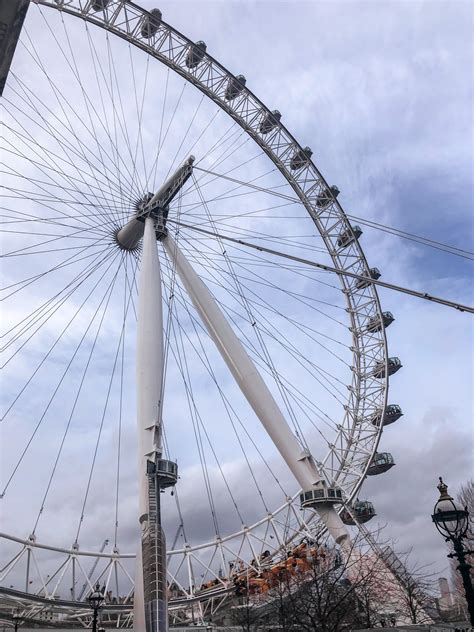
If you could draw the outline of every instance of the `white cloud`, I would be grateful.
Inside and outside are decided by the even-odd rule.
[[[281,109],[285,123],[303,145],[309,144],[325,176],[339,185],[345,211],[444,241],[446,237],[460,247],[468,247],[472,152],[468,142],[472,97],[463,67],[468,55],[470,4],[458,3],[231,3],[162,2],[164,18],[194,39],[206,39],[208,50],[234,72],[247,75],[247,85],[271,107]],[[390,401],[401,404],[406,415],[383,434],[381,449],[392,451],[398,466],[385,475],[368,480],[360,495],[374,500],[379,518],[403,547],[411,542],[422,559],[443,564],[442,544],[432,529],[429,513],[436,498],[435,478],[442,473],[453,489],[469,475],[469,448],[472,412],[472,333],[469,316],[382,290],[383,305],[398,319],[388,331],[390,354],[400,356],[405,368],[391,380]],[[115,296],[103,333],[115,343],[101,347],[103,354],[95,360],[87,397],[75,415],[50,504],[40,524],[46,541],[59,536],[64,547],[72,542],[108,382],[120,328],[123,295]],[[384,279],[469,303],[469,272],[465,264],[435,250],[427,254],[415,245],[366,228],[361,240],[370,264],[381,268]],[[170,392],[165,404],[171,447],[183,466],[180,487],[186,519],[194,528],[193,539],[212,537],[212,526],[186,400],[176,365],[170,361]],[[215,387],[190,345],[186,343],[189,365],[196,375],[194,395],[230,484],[250,522],[259,513],[248,474]],[[12,502],[4,516],[7,528],[27,536],[72,405],[72,384],[41,428]],[[84,541],[93,548],[110,535],[115,476],[118,408],[116,380],[106,420],[84,528]],[[123,468],[121,482],[121,516],[122,549],[132,547],[136,534],[134,407],[132,390],[133,338],[127,337],[127,400],[123,415]],[[31,430],[35,417],[78,338],[79,327],[31,390],[9,429],[4,431],[3,469],[8,472]],[[94,127],[109,156],[110,178],[114,173],[114,150],[108,135],[117,121],[109,107],[88,118],[80,91],[58,55],[59,80],[74,96],[78,117],[71,116],[97,160],[96,146],[84,129]],[[233,385],[215,352],[204,337],[205,348],[223,386],[258,445],[263,446],[279,476],[286,478],[286,472]],[[151,65],[144,115],[145,161],[155,154],[166,72]],[[14,382],[21,384],[43,349],[79,305],[71,300],[19,359],[4,394],[10,400]],[[285,210],[277,210],[275,219],[261,219],[257,227],[276,236],[308,231],[307,221],[283,222]],[[280,503],[281,492],[268,476],[248,438],[239,430],[272,505]],[[168,171],[182,127],[175,121],[160,158],[159,180]],[[123,76],[124,107],[135,139],[136,108],[130,76]],[[298,278],[291,290],[313,292],[320,300],[334,300],[334,290]],[[223,481],[204,437],[216,497],[229,506]],[[40,299],[32,294],[17,299],[6,313],[14,322]],[[189,86],[178,114],[187,122],[199,104],[200,95]],[[205,154],[229,126],[221,116],[198,149]],[[238,198],[238,209],[270,206],[276,199],[268,195]],[[86,48],[77,60],[95,98],[99,97]],[[170,79],[165,130],[180,96],[181,82]],[[269,167],[262,158],[238,170],[237,177],[248,180]],[[279,305],[306,323],[316,317],[296,303],[282,301]],[[118,67],[129,68],[128,48],[120,42],[112,44]],[[203,104],[194,130],[201,130],[213,114],[213,107]],[[240,528],[233,512],[221,510],[224,531]],[[12,270],[10,279],[25,278],[41,258]],[[321,388],[313,395],[324,410],[335,410],[327,393]],[[34,77],[35,69],[26,57],[17,57],[24,78]],[[33,84],[38,97],[52,99],[45,80]],[[141,54],[136,56],[138,84],[143,87],[145,68]],[[223,214],[232,212],[235,199],[209,207]],[[282,369],[286,358],[277,343],[268,342]],[[195,345],[199,341],[185,315],[182,323]],[[255,285],[251,288],[274,301],[278,295]],[[323,333],[343,335],[321,318]],[[256,150],[246,145],[236,156],[254,157]],[[117,141],[126,156],[130,153],[119,129]],[[247,216],[239,225],[251,230],[256,222]],[[232,185],[214,183],[214,196]],[[38,212],[55,215],[59,212],[28,204]],[[48,146],[48,134],[38,132],[37,141]],[[81,327],[85,326],[92,313],[81,314]],[[304,347],[308,341],[292,332],[295,340]],[[310,386],[291,362],[300,383]],[[101,50],[104,73],[107,69],[105,46]],[[183,157],[198,133],[183,145]],[[275,183],[272,175],[261,182],[267,186]],[[280,319],[271,320],[286,335]],[[74,42],[84,34],[73,29]],[[96,177],[104,176],[96,160]],[[220,154],[214,149],[207,164]],[[85,170],[87,161],[74,157]],[[40,27],[32,22],[28,28],[33,32]],[[324,355],[326,369],[334,366]],[[12,247],[21,239],[10,236]],[[92,173],[86,182],[96,182]],[[29,499],[20,505],[17,497]]]

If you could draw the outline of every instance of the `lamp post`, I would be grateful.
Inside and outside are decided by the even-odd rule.
[[[12,620],[14,624],[14,628],[15,632],[17,632],[19,625],[19,624],[23,622],[23,619],[21,615],[17,612],[15,612],[12,616]]]
[[[437,529],[447,542],[453,543],[454,552],[447,555],[451,558],[456,557],[459,563],[457,568],[462,577],[470,619],[471,626],[474,626],[474,591],[470,574],[471,565],[466,561],[466,555],[473,553],[464,549],[462,541],[465,537],[469,526],[469,514],[467,507],[460,509],[455,503],[453,499],[448,493],[448,488],[440,476],[437,488],[440,492],[440,496],[434,508],[432,519]]]
[[[100,589],[100,585],[101,584],[97,583],[94,590],[88,598],[89,604],[93,611],[93,615],[92,628],[93,632],[98,632],[97,628],[98,616],[98,612],[104,600],[104,597]]]

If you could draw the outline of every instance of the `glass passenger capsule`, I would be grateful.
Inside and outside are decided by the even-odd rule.
[[[206,45],[204,41],[199,41],[194,44],[190,46],[186,56],[185,63],[188,68],[192,69],[196,68],[203,59],[207,49]]]
[[[392,468],[395,464],[393,457],[389,452],[385,452],[383,453],[375,453],[367,471],[367,475],[371,476],[380,474],[385,472]]]
[[[150,11],[148,15],[144,16],[141,27],[141,36],[149,39],[156,34],[161,23],[162,15],[161,11],[156,8]]]
[[[261,134],[266,134],[273,130],[278,124],[281,118],[281,113],[277,110],[275,110],[270,113],[266,113],[259,126],[259,130]]]
[[[111,0],[92,0],[91,6],[92,10],[96,12],[102,10],[106,8],[110,1]]]
[[[362,235],[363,232],[359,225],[353,225],[352,229],[348,229],[342,232],[339,236],[337,242],[338,247],[342,248],[346,247],[352,243]]]
[[[368,274],[364,273],[364,276],[368,276],[373,279],[376,280],[380,278],[381,274],[378,268],[374,267],[369,269],[369,273]],[[355,288],[360,289],[366,288],[369,284],[370,283],[361,279],[358,279],[355,284]]]
[[[296,170],[302,167],[308,163],[311,157],[313,152],[308,146],[303,149],[297,149],[293,155],[290,162],[290,167],[292,170]]]
[[[342,502],[342,492],[340,488],[322,487],[300,493],[300,503],[302,508],[307,507],[312,507],[320,503],[338,503]]]
[[[388,375],[390,376],[397,372],[402,366],[400,359],[397,357],[389,357],[388,360]],[[385,365],[382,361],[376,364],[373,373],[374,377],[379,378],[385,378]]]
[[[332,187],[326,188],[318,195],[316,203],[317,207],[323,209],[329,206],[333,201],[333,200],[337,198],[340,192],[337,186],[333,185]]]
[[[367,331],[372,332],[376,332],[382,330],[382,322],[384,328],[387,328],[395,319],[391,312],[387,311],[382,313],[382,319],[380,319],[378,315],[376,315],[370,319],[366,327]]]
[[[382,419],[383,426],[389,425],[393,423],[399,419],[403,414],[401,407],[397,404],[391,404],[386,406],[385,411],[383,415],[381,410],[377,411],[372,418],[372,422],[375,426],[379,426]]]
[[[368,501],[357,501],[353,504],[352,509],[353,513],[355,513],[356,517],[358,523],[365,523],[372,519],[376,514],[374,507],[372,503]],[[344,524],[349,525],[355,525],[356,523],[352,516],[348,511],[344,509],[340,514],[340,516]]]
[[[246,82],[246,77],[242,75],[238,75],[235,77],[230,77],[224,93],[224,98],[229,101],[237,97],[244,89]]]

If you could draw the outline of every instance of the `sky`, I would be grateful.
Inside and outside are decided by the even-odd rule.
[[[279,109],[288,128],[304,144],[311,146],[322,174],[341,189],[340,200],[346,212],[470,250],[473,234],[472,77],[472,5],[468,2],[220,2],[202,3],[197,16],[189,3],[179,2],[161,6],[167,19],[192,37],[212,41],[212,52],[235,73],[242,72],[264,102]],[[401,357],[404,367],[391,381],[389,399],[401,405],[405,416],[383,433],[381,448],[393,453],[398,466],[382,476],[366,480],[363,495],[375,503],[379,519],[403,550],[413,547],[413,556],[441,570],[445,565],[443,546],[429,519],[437,494],[437,477],[442,474],[453,491],[473,474],[472,317],[381,290],[382,305],[393,312],[397,320],[387,332],[390,353]],[[472,262],[371,232],[362,242],[370,264],[381,268],[384,280],[472,303]]]
[[[193,40],[206,40],[208,51],[234,74],[245,74],[248,87],[270,108],[282,112],[282,121],[302,145],[310,145],[314,161],[327,180],[341,189],[339,200],[347,213],[472,251],[472,8],[469,2],[165,2],[160,4],[164,19]],[[400,550],[413,549],[412,557],[442,574],[448,571],[443,542],[431,524],[430,514],[437,498],[436,479],[442,475],[453,492],[472,475],[472,322],[471,316],[386,290],[379,291],[383,307],[397,318],[387,332],[390,355],[399,356],[404,368],[390,380],[389,402],[401,404],[405,416],[384,431],[379,449],[394,454],[396,468],[365,482],[359,497],[373,502],[385,535],[395,541]],[[364,227],[361,242],[370,266],[378,266],[384,280],[472,305],[472,261]],[[72,481],[81,476],[86,480],[86,467],[96,431],[85,422],[94,415],[94,401],[107,388],[107,374],[116,350],[104,342],[103,364],[98,360],[90,376],[89,398],[81,401],[75,440],[66,446],[58,489],[43,520],[44,539],[61,538],[77,515],[77,499],[70,491]],[[260,515],[244,481],[249,472],[217,417],[224,411],[206,396],[210,381],[198,371],[197,398],[200,412],[208,419],[233,494],[249,520]],[[199,467],[185,437],[185,399],[171,390],[180,456],[189,478],[182,482],[182,503],[197,542],[211,531],[209,507],[205,503],[194,505],[193,469]],[[35,489],[44,475],[42,464],[51,461],[48,437],[59,436],[62,400],[57,399],[50,426],[33,446],[31,460],[43,474],[33,481],[27,471],[20,472],[17,491],[2,519],[9,529],[24,535],[25,524],[31,520],[31,503],[19,500],[29,484]],[[8,472],[32,424],[28,414],[40,406],[43,388],[56,383],[67,361],[69,346],[6,427],[3,445],[12,445],[11,456],[2,448],[2,460]],[[71,300],[28,355],[23,355],[2,388],[7,402],[17,386],[26,380],[34,360],[40,358],[61,324],[64,325],[78,306]],[[122,535],[123,546],[132,546],[136,538],[136,524],[127,519],[135,510],[134,464],[132,459],[121,480],[122,515],[126,515]],[[95,542],[110,535],[104,526],[110,509],[101,501],[103,486],[92,486],[89,511]],[[163,97],[163,72],[150,67],[150,77],[156,78],[156,94],[151,91],[143,113],[150,146],[157,133],[153,110]],[[104,487],[115,485],[109,470],[113,461],[115,435],[111,425],[105,427],[101,455]],[[266,451],[276,477],[296,491],[284,467],[261,431],[251,425],[254,437]],[[50,290],[47,284],[34,286],[36,293],[19,300],[7,311],[8,321],[17,322],[31,300]],[[233,403],[239,396],[213,348],[205,348]],[[258,458],[253,469],[265,484],[270,501],[278,502],[282,497]],[[313,315],[282,298],[278,306],[310,326]],[[173,127],[162,157],[162,177],[174,159],[173,138],[179,136]],[[239,526],[236,516],[224,499],[221,511],[224,532]],[[180,105],[179,114],[187,122],[201,96],[193,93]],[[120,336],[120,320],[107,317],[103,341]],[[20,49],[16,67],[34,79],[34,70]],[[289,360],[277,344],[267,340],[279,367]],[[123,445],[134,445],[134,424],[124,422]],[[47,37],[39,22],[26,24],[44,45]],[[318,300],[334,300],[335,292],[318,284]],[[127,337],[128,374],[133,375],[133,341]],[[65,89],[71,78],[59,64],[58,84]],[[262,219],[261,228],[277,236],[278,230],[270,219]],[[33,84],[40,98],[49,98],[46,82]],[[287,368],[310,390],[300,369],[290,363]],[[125,65],[128,52],[112,43],[112,50]],[[130,96],[121,105],[132,116],[137,105]],[[311,294],[314,284],[302,280],[295,290]],[[181,84],[170,80],[170,95],[179,100]],[[301,348],[308,342],[295,331],[287,334]],[[216,470],[216,496],[223,498],[226,492]],[[270,195],[252,198],[248,205],[271,203]],[[202,123],[214,110],[203,105],[197,120]],[[94,307],[79,316],[85,326],[92,319]],[[191,367],[198,367],[198,357],[187,347]],[[211,143],[226,128],[221,122],[208,142]],[[249,410],[237,403],[239,414],[249,421]],[[244,179],[252,176],[252,166],[237,172]],[[304,220],[295,222],[292,230],[308,230]],[[117,404],[112,402],[106,418],[117,416]],[[306,243],[302,250],[322,260],[325,255],[311,251]],[[184,328],[192,336],[191,323],[184,315]],[[324,356],[325,368],[334,370],[331,358]],[[127,404],[127,416],[133,418],[133,401]],[[252,149],[242,148],[241,155],[253,156]],[[275,301],[275,291],[260,296]],[[255,162],[263,170],[266,164],[262,157]],[[273,184],[272,175],[265,179],[266,186]],[[246,330],[241,315],[236,322]],[[170,372],[179,373],[170,360]]]

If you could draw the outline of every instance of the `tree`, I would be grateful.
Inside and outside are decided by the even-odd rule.
[[[373,539],[369,542],[360,534],[355,537],[350,550],[343,550],[327,541],[321,543],[304,538],[277,560],[262,555],[260,559],[252,561],[252,571],[243,571],[235,577],[236,595],[233,608],[233,621],[239,624],[245,632],[253,632],[272,625],[283,632],[344,632],[351,629],[367,628],[398,623],[423,623],[431,621],[434,603],[432,575],[423,566],[409,570],[408,555],[402,556],[404,561],[389,547],[374,546]]]
[[[264,622],[264,616],[256,603],[247,595],[239,599],[239,603],[234,604],[232,611],[232,623],[240,626],[244,632],[254,632],[258,629],[260,624]]]
[[[278,561],[267,560],[261,567],[261,572],[247,575],[236,580],[240,604],[234,606],[234,620],[247,632],[259,629],[259,624],[274,625],[284,631],[312,632],[316,629],[326,632],[336,632],[372,624],[375,619],[374,597],[379,561],[372,553],[361,553],[358,537],[351,550],[343,555],[338,547],[309,540],[303,540],[291,549]]]
[[[383,552],[383,558],[385,562],[397,581],[387,585],[388,591],[387,597],[390,598],[396,609],[397,617],[403,621],[415,624],[431,623],[437,616],[434,595],[437,589],[436,574],[430,571],[428,566],[422,566],[412,563],[410,559],[411,551],[404,553],[395,553],[391,547],[386,547]]]

